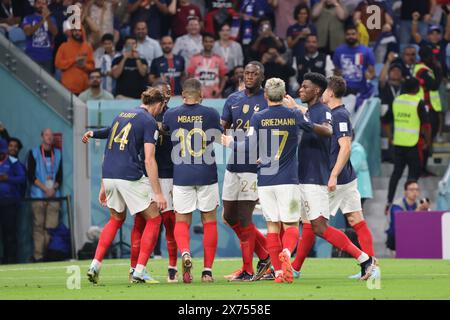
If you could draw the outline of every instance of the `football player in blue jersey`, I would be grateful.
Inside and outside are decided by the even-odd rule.
[[[113,241],[118,230],[125,220],[127,207],[132,215],[142,215],[146,222],[142,235],[138,260],[133,276],[133,282],[146,282],[145,275],[145,268],[149,257],[156,243],[161,222],[160,210],[164,210],[167,206],[158,178],[158,169],[155,156],[155,147],[158,136],[158,127],[155,118],[161,111],[165,103],[165,97],[158,89],[150,88],[142,93],[142,103],[140,107],[121,112],[113,121],[111,127],[96,131],[88,131],[83,138],[83,142],[88,142],[89,138],[103,138],[108,137],[102,168],[102,186],[99,197],[100,202],[106,204],[110,211],[110,219],[103,230],[96,250],[95,257],[90,266],[87,274],[89,281],[97,284],[101,265],[104,255]],[[150,278],[148,282],[157,282]],[[146,171],[149,177],[145,177]]]
[[[298,93],[302,102],[308,105],[306,116],[314,123],[326,125],[330,128],[329,137],[322,137],[313,132],[304,132],[299,148],[299,170],[300,192],[302,199],[302,220],[303,226],[302,233],[293,267],[297,273],[300,269],[302,264],[313,244],[315,235],[322,237],[334,246],[346,252],[357,260],[361,267],[361,279],[366,280],[371,276],[375,269],[376,259],[357,248],[343,232],[333,227],[329,226],[328,221],[330,213],[328,186],[331,172],[330,167],[330,154],[332,131],[332,116],[330,108],[322,103],[321,98],[328,85],[326,78],[320,73],[306,73]],[[295,102],[289,105],[294,106]]]
[[[264,276],[266,272],[270,267],[270,257],[265,245],[265,238],[252,222],[252,215],[258,199],[257,184],[257,167],[255,162],[251,163],[248,157],[242,156],[242,152],[233,152],[229,160],[224,177],[222,197],[223,203],[223,219],[235,232],[239,239],[242,252],[243,264],[242,268],[225,277],[231,281],[246,281],[257,280]],[[222,125],[227,132],[234,135],[236,139],[243,138],[250,126],[250,120],[253,115],[267,108],[267,102],[264,96],[264,91],[261,85],[264,79],[264,67],[260,62],[252,61],[245,66],[244,77],[245,90],[236,92],[229,96],[225,103],[221,119]],[[256,275],[253,268],[253,251],[257,254],[259,260]]]
[[[192,283],[192,260],[190,252],[190,236],[189,231],[192,220],[192,212],[198,209],[201,213],[201,218],[204,230],[204,265],[201,282],[213,282],[212,269],[217,247],[218,235],[217,231],[216,210],[219,203],[219,196],[217,170],[215,159],[213,142],[217,139],[219,144],[221,134],[223,130],[220,124],[220,116],[215,109],[201,105],[202,97],[201,82],[194,78],[184,81],[182,93],[184,104],[166,111],[163,121],[163,129],[171,133],[171,139],[173,143],[172,160],[174,164],[173,179],[173,202],[176,218],[174,234],[176,242],[182,255],[182,275],[184,283]]]

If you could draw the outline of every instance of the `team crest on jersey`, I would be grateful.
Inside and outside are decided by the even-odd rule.
[[[242,113],[246,113],[244,114],[248,113],[248,112],[250,108],[251,107],[247,104],[244,104],[243,107],[242,111],[244,112]]]
[[[254,111],[254,112],[258,112],[260,109],[260,107],[258,103],[256,106],[255,104]]]

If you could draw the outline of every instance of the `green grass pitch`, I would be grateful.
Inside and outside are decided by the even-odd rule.
[[[369,289],[365,282],[346,279],[350,275],[355,273],[360,269],[352,259],[308,259],[305,263],[301,278],[295,280],[293,284],[277,284],[271,281],[260,281],[253,283],[229,283],[222,276],[240,267],[240,259],[217,259],[214,266],[215,284],[201,284],[200,279],[202,259],[194,259],[194,283],[187,285],[182,283],[174,284],[166,284],[166,272],[167,260],[149,260],[149,269],[153,276],[162,283],[153,285],[142,284],[132,285],[128,283],[128,260],[110,260],[104,261],[100,277],[100,283],[95,286],[88,282],[85,274],[89,265],[87,261],[0,266],[0,299],[175,299],[230,299],[234,300],[251,299],[406,299],[450,299],[450,261],[438,260],[404,260],[384,259],[380,261],[382,274],[378,290],[376,282],[371,284],[374,289]],[[67,289],[67,280],[70,275],[67,271],[67,266],[79,265],[81,273],[81,289]]]

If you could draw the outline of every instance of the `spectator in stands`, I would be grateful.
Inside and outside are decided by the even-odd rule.
[[[242,66],[237,66],[232,70],[230,71],[228,76],[228,80],[225,86],[222,96],[226,98],[233,93],[245,89],[245,86],[243,81],[244,71],[244,67]]]
[[[8,153],[8,144],[6,140],[0,138],[0,223],[0,232],[2,235],[1,243],[3,244],[3,256],[2,263],[17,263],[17,214],[20,202],[21,194],[21,187],[26,179],[25,172],[17,159],[9,156]]]
[[[435,0],[426,0],[416,1],[406,0],[402,0],[400,20],[400,28],[398,33],[401,45],[405,45],[409,43],[411,39],[412,23],[412,19],[413,13],[417,12],[422,19],[421,21],[417,21],[418,30],[422,37],[425,37],[427,29],[427,24],[431,22],[431,18],[434,8]]]
[[[173,49],[173,53],[177,55],[181,55],[185,60],[185,65],[187,66],[192,56],[201,52],[203,48],[201,32],[200,20],[196,17],[193,17],[188,20],[187,27],[188,33],[176,39],[175,44]]]
[[[297,64],[301,59],[305,54],[305,41],[308,35],[317,33],[315,26],[310,22],[310,11],[307,5],[302,3],[295,7],[293,15],[297,22],[289,27],[286,34],[287,42],[289,48],[292,49],[292,55],[296,58]]]
[[[9,141],[10,137],[10,136],[7,130],[4,126],[2,122],[0,120],[0,139],[5,139],[3,140]]]
[[[61,78],[61,83],[70,91],[75,94],[79,94],[88,88],[88,73],[94,69],[95,65],[93,50],[90,44],[85,40],[81,29],[77,29],[75,25],[72,27],[68,41],[62,44],[58,50],[55,60],[55,67],[61,70],[62,73]]]
[[[112,63],[112,75],[116,80],[116,93],[115,91],[116,98],[123,99],[139,99],[142,93],[146,88],[148,83],[147,78],[148,65],[146,60],[140,56],[137,50],[137,42],[136,38],[132,36],[125,37],[124,47],[121,55],[115,58]]]
[[[400,65],[402,69],[402,74],[404,78],[413,76],[414,74],[414,68],[416,63],[416,59],[417,53],[416,46],[412,45],[409,45],[403,48],[401,57],[396,58],[392,63]]]
[[[150,67],[153,59],[160,57],[163,53],[160,46],[159,42],[151,38],[147,35],[148,33],[147,25],[145,21],[140,21],[135,24],[134,34],[137,40],[137,50],[140,56],[146,59],[148,67]]]
[[[163,55],[153,60],[150,69],[150,75],[149,80],[151,84],[158,80],[162,80],[170,84],[172,91],[172,95],[181,95],[182,89],[182,83],[185,77],[185,61],[182,56],[173,54],[173,49],[174,45],[173,40],[171,36],[164,36],[161,40],[161,44]]]
[[[8,152],[9,156],[13,161],[17,161],[20,165],[25,173],[26,173],[26,167],[19,159],[19,154],[23,147],[22,141],[15,137],[12,137],[7,140],[8,142]],[[22,198],[25,197],[26,191],[26,178],[19,186],[18,184],[18,189]]]
[[[169,6],[169,14],[173,15],[172,20],[172,25],[171,29],[173,38],[177,38],[190,33],[189,28],[189,21],[191,21],[193,17],[196,17],[199,23],[202,17],[199,7],[193,4],[188,0],[174,0]]]
[[[272,0],[270,3],[273,9],[275,16],[275,33],[278,37],[283,38],[285,37],[289,26],[294,25],[298,19],[295,14],[291,16],[289,13],[294,12],[297,6],[303,4],[307,6],[307,0]],[[309,11],[309,5],[308,8]]]
[[[345,21],[348,17],[348,13],[345,7],[341,5],[340,0],[320,0],[313,8],[311,13],[313,21],[317,29],[319,45],[320,50],[330,54],[335,51],[337,47],[343,43],[345,38]]]
[[[305,74],[311,72],[316,72],[322,74],[327,77],[331,76],[334,68],[333,63],[329,55],[318,51],[318,40],[316,35],[312,34],[306,36],[305,43],[305,54],[296,59],[297,65],[297,77],[298,83],[302,83]]]
[[[335,75],[341,75],[347,81],[347,95],[351,94],[356,95],[355,111],[366,99],[370,98],[374,91],[373,85],[369,82],[375,77],[375,67],[374,69],[375,59],[372,50],[365,46],[358,44],[358,33],[354,25],[348,25],[345,30],[345,41],[346,43],[336,48],[333,57],[333,61],[335,68]]]
[[[62,159],[62,154],[60,149],[54,147],[54,138],[52,130],[47,128],[41,132],[42,144],[30,150],[28,157],[28,170],[27,174],[29,183],[31,185],[30,194],[31,198],[38,199],[32,202],[34,251],[32,259],[35,263],[43,261],[50,238],[47,230],[58,227],[59,219],[60,202],[50,199],[61,196],[61,188],[63,176]]]
[[[225,61],[228,70],[232,70],[239,65],[243,65],[244,61],[243,51],[241,46],[238,42],[234,41],[230,38],[230,33],[231,29],[230,24],[226,23],[221,26],[219,33],[219,40],[216,41],[212,52],[223,57]]]
[[[74,4],[74,0],[55,0],[50,3],[48,7],[52,15],[55,19],[58,30],[58,34],[56,36],[54,40],[54,47],[53,52],[55,56],[57,51],[60,45],[66,41],[67,39],[66,35],[65,35],[63,26],[66,19],[67,13],[66,13],[69,6]]]
[[[234,18],[238,19],[239,15],[238,10],[238,5],[239,1],[235,0],[210,0],[205,3],[206,10],[205,21],[205,32],[216,34],[218,30],[220,30],[225,23],[229,24]]]
[[[85,10],[90,18],[97,23],[98,29],[90,31],[88,38],[88,42],[94,47],[92,48],[97,48],[100,44],[101,38],[105,33],[114,34],[114,12],[116,9],[118,4],[117,0],[110,1],[102,0],[94,0],[87,3]]]
[[[163,27],[163,20],[168,18],[169,11],[168,7],[173,0],[128,0],[128,11],[130,14],[130,27],[134,30],[136,25],[139,21],[143,21],[147,24],[148,36],[153,39],[160,39],[162,35],[165,35],[166,33]]]
[[[269,0],[248,0],[246,1],[241,1],[240,15],[241,17],[241,29],[240,27],[241,42],[244,47],[244,52],[248,51],[247,50],[246,46],[250,45],[253,40],[255,40],[258,34],[257,31],[262,19],[273,17],[273,10],[268,2],[274,2]]]
[[[36,0],[34,5],[35,13],[27,16],[23,19],[22,28],[27,38],[26,53],[31,58],[49,73],[53,73],[53,38],[57,35],[58,31],[55,18],[51,16],[51,13],[48,9],[47,4],[47,0]]]
[[[26,39],[23,31],[20,27],[20,23],[25,16],[31,13],[32,9],[28,1],[26,0],[18,0],[14,1],[10,0],[0,0],[0,32],[6,35],[13,43],[22,42]]]
[[[275,35],[273,32],[272,25],[269,19],[263,17],[260,21],[258,32],[258,36],[251,46],[251,54],[254,59],[260,61],[265,53],[272,47],[277,49],[279,53],[284,53],[286,49],[283,40]]]
[[[394,62],[397,56],[395,52],[390,52],[379,76],[379,97],[381,101],[382,108],[381,113],[382,117],[381,118],[382,130],[383,136],[387,138],[387,143],[384,149],[382,146],[382,156],[383,160],[387,161],[391,160],[392,142],[392,132],[393,126],[392,109],[392,105],[395,98],[400,95],[403,78],[402,71],[402,66],[399,64]]]
[[[101,41],[101,45],[94,53],[95,64],[95,68],[100,69],[102,75],[102,79],[101,84],[103,89],[109,92],[113,92],[113,83],[114,83],[111,71],[112,67],[112,62],[116,55],[114,43],[114,36],[111,34],[104,34]]]
[[[274,46],[270,48],[264,53],[261,62],[264,66],[265,71],[264,75],[266,79],[275,78],[279,78],[283,80],[286,86],[286,92],[289,92],[289,78],[295,75],[295,70],[289,64],[286,59],[283,58],[277,48]]]
[[[89,73],[89,88],[81,93],[79,96],[80,100],[86,103],[89,100],[113,100],[114,96],[109,92],[101,88],[102,75],[100,69],[95,69]]]
[[[442,37],[442,33],[441,28],[437,25],[429,25],[427,32],[427,37],[423,38],[420,34],[418,30],[418,22],[420,15],[416,11],[413,15],[412,28],[411,34],[416,44],[417,44],[421,47],[426,45],[431,47],[434,55],[436,56],[440,64],[442,71],[442,75],[447,75],[446,52],[446,47],[450,40],[450,14],[447,14],[446,19],[446,25],[444,37]]]
[[[358,142],[354,140],[355,134],[352,135],[353,142],[352,140],[350,160],[357,177],[357,182],[358,190],[361,196],[361,205],[362,209],[366,200],[373,198],[372,184],[367,159],[367,154],[365,148]]]
[[[190,62],[187,68],[188,77],[193,77],[201,81],[203,98],[221,98],[227,79],[227,70],[224,59],[220,56],[213,53],[212,51],[215,39],[213,34],[205,33],[203,36],[203,49],[202,53],[193,56],[190,60]]]
[[[394,129],[393,139],[394,151],[394,169],[390,178],[386,210],[390,207],[394,198],[398,182],[400,179],[406,166],[408,166],[408,179],[418,180],[420,173],[420,165],[418,143],[421,135],[424,137],[426,146],[431,144],[431,136],[428,113],[425,103],[417,93],[419,92],[419,81],[415,78],[410,78],[405,80],[404,87],[404,93],[395,98],[392,109],[392,114]]]
[[[443,119],[442,118],[442,105],[439,93],[439,87],[443,78],[441,66],[433,52],[432,48],[426,45],[420,48],[419,53],[420,61],[415,65],[414,72],[414,77],[419,79],[421,88],[419,95],[425,102],[429,111],[429,117],[432,133],[432,139],[442,132]],[[424,149],[422,165],[422,174],[425,175],[435,175],[427,170],[426,165],[431,152],[431,145],[428,143]]]
[[[389,225],[388,229],[386,231],[387,235],[387,239],[386,244],[387,248],[393,251],[397,250],[396,249],[395,232],[395,216],[397,212],[412,211],[428,211],[430,208],[430,201],[418,201],[420,194],[420,188],[416,180],[407,180],[404,185],[404,196],[394,201],[386,215],[389,214],[390,218]]]
[[[373,0],[362,0],[355,9],[353,13],[353,21],[356,26],[359,23],[361,23],[365,26],[369,36],[369,42],[374,43],[378,40],[383,33],[390,33],[392,30],[394,22],[393,19],[389,13],[386,3],[381,1]],[[373,10],[377,10],[380,14],[380,19],[376,21],[379,22],[381,26],[381,30],[379,27],[371,27],[374,23],[373,14]],[[367,9],[370,7],[370,10]]]

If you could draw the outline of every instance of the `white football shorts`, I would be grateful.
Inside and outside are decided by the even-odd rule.
[[[219,204],[219,191],[218,182],[210,185],[196,186],[183,186],[173,185],[173,201],[174,209],[177,213],[181,214],[185,214],[193,212],[197,209],[203,212],[208,212],[216,209]]]

